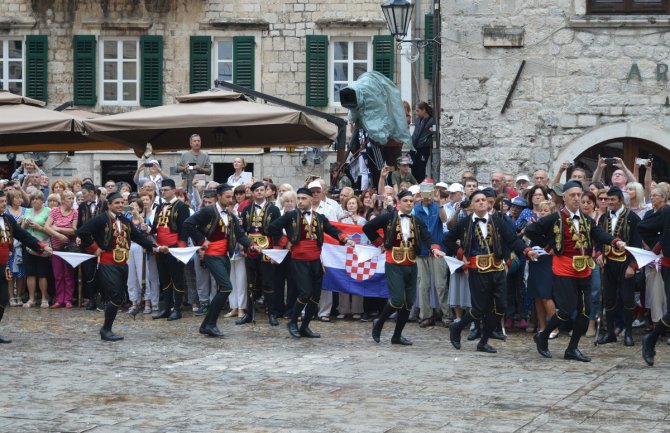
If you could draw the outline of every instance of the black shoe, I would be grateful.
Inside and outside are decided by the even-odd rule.
[[[414,344],[409,340],[402,336],[398,336],[400,337],[392,337],[391,342],[393,344],[408,346],[410,346]]]
[[[170,316],[171,310],[169,309],[163,309],[165,310],[161,310],[158,314],[154,315],[152,315],[152,319],[166,319]]]
[[[299,338],[302,336],[301,335],[297,326],[297,322],[291,321],[287,322],[287,327],[291,336],[295,338]]]
[[[617,338],[615,334],[606,333],[600,337],[597,341],[597,345],[602,345],[610,343],[613,343],[617,342]]]
[[[535,342],[538,353],[542,356],[546,358],[551,358],[552,356],[548,348],[548,341],[542,338],[540,331],[533,336],[534,343]]]
[[[367,313],[363,313],[361,316],[360,321],[363,322],[369,322],[371,319],[369,314]]]
[[[451,344],[457,349],[460,350],[461,348],[461,329],[459,328],[457,323],[452,323],[449,327],[449,336]],[[470,341],[470,336],[468,336],[468,340]]]
[[[321,338],[320,334],[317,333],[312,331],[309,327],[303,327],[305,328],[300,327],[299,332],[300,336],[308,338]]]
[[[113,333],[111,330],[107,330],[101,327],[100,332],[101,340],[114,342],[115,341],[119,341],[124,339],[124,337]]]
[[[182,314],[180,310],[178,310],[174,309],[167,318],[167,321],[171,321],[178,320],[182,318]]]
[[[624,337],[624,345],[628,347],[634,346],[634,341],[632,335],[632,333],[626,333]]]
[[[242,317],[235,321],[235,325],[241,325],[245,324],[250,323],[252,322],[252,318],[251,314],[247,313],[245,313]]]
[[[489,343],[480,344],[482,343],[478,344],[476,350],[480,352],[491,353],[497,353],[497,350],[493,347],[488,344]]]
[[[0,337],[0,344],[8,344],[12,343],[12,340],[7,339],[2,337],[1,335]]]
[[[477,327],[476,327],[472,330],[471,330],[467,338],[467,341],[473,341],[481,338],[482,334],[481,333],[481,329]],[[460,333],[459,331],[459,335],[460,337]],[[451,330],[451,325],[450,328]],[[452,343],[453,345],[453,340]]]
[[[649,341],[651,335],[645,335],[642,340],[642,354],[643,358],[647,365],[652,366],[654,365],[654,358],[656,353],[653,345]]]
[[[569,360],[574,360],[582,362],[590,362],[591,360],[592,359],[582,354],[578,348],[574,348],[576,349],[567,349],[564,354],[564,359]]]
[[[89,311],[93,311],[96,310],[96,302],[94,301],[89,300],[89,302],[85,305],[85,309]]]
[[[380,341],[380,337],[383,325],[380,325],[380,323],[379,319],[374,319],[373,322],[372,332],[371,332],[373,340],[377,343],[381,342]]]
[[[272,326],[278,326],[279,324],[279,323],[275,314],[269,314],[268,316],[269,324]]]
[[[497,340],[504,341],[506,341],[507,336],[500,331],[496,330],[495,330],[491,332],[491,334],[490,338]]]
[[[106,302],[102,302],[96,306],[96,310],[99,312],[104,312],[106,308]]]
[[[199,333],[205,335],[207,335],[213,337],[223,337],[223,333],[214,325],[207,325],[204,327],[200,327],[199,329]]]

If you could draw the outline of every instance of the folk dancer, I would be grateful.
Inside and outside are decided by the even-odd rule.
[[[389,298],[377,320],[373,320],[372,337],[375,342],[379,343],[383,326],[385,322],[393,313],[397,312],[396,326],[391,339],[391,344],[408,345],[414,344],[409,340],[401,335],[409,317],[411,308],[416,296],[418,271],[416,261],[423,245],[430,245],[429,253],[433,256],[441,259],[445,255],[434,241],[428,228],[424,222],[412,214],[414,203],[412,192],[405,190],[398,193],[399,211],[389,212],[373,219],[363,226],[363,231],[371,242],[382,249],[386,254],[385,274],[389,291]],[[378,234],[378,229],[383,229],[383,237]]]
[[[120,193],[114,192],[107,197],[108,211],[91,218],[77,230],[77,234],[85,251],[98,257],[98,281],[104,291],[107,300],[104,323],[100,331],[101,340],[114,341],[123,340],[124,337],[112,332],[112,326],[119,309],[126,300],[128,273],[128,261],[131,240],[141,246],[148,252],[157,251],[154,244],[146,237],[127,219],[123,215],[124,200]]]
[[[244,316],[237,320],[235,324],[244,324],[253,321],[255,308],[254,301],[260,298],[261,290],[263,295],[270,326],[278,326],[276,301],[274,290],[274,279],[275,267],[272,263],[270,258],[262,254],[250,254],[245,260],[248,282],[248,309]],[[269,224],[280,217],[279,208],[265,198],[266,190],[264,182],[255,182],[251,187],[253,198],[253,204],[245,208],[241,215],[243,229],[251,241],[257,243],[262,249],[273,248],[267,233]]]
[[[508,223],[498,216],[489,213],[490,206],[485,191],[474,191],[470,197],[472,216],[460,220],[455,227],[447,233],[444,242],[448,252],[464,261],[464,270],[467,274],[471,295],[472,306],[459,322],[452,323],[449,328],[451,344],[457,349],[461,349],[461,331],[473,321],[484,320],[483,332],[477,347],[477,351],[488,353],[497,353],[496,349],[487,343],[494,329],[500,324],[505,312],[506,262],[509,257],[509,250],[533,260],[539,255],[522,241]]]
[[[289,248],[291,255],[291,273],[299,292],[291,317],[287,325],[290,335],[294,337],[320,338],[320,335],[309,328],[309,323],[318,311],[323,279],[323,269],[320,258],[324,235],[327,234],[343,243],[353,247],[355,243],[348,238],[346,234],[330,224],[326,217],[312,210],[312,191],[307,188],[299,188],[297,192],[297,209],[287,212],[270,224],[268,231],[275,249]],[[301,325],[298,329],[297,320],[304,308],[305,314]]]
[[[207,268],[216,281],[217,285],[217,292],[212,301],[199,329],[199,333],[213,337],[222,337],[223,335],[217,326],[217,320],[233,288],[230,278],[231,263],[230,258],[234,254],[237,242],[250,251],[261,252],[261,247],[252,243],[243,231],[237,218],[229,209],[233,202],[233,188],[226,184],[220,184],[216,190],[217,200],[215,204],[201,208],[198,212],[186,219],[183,226],[186,236],[191,238],[195,244],[200,246],[204,253],[204,261]]]
[[[548,342],[551,331],[559,327],[561,323],[573,319],[574,324],[570,341],[564,355],[564,359],[589,362],[590,358],[581,353],[578,347],[580,338],[587,330],[590,311],[590,283],[591,271],[596,265],[592,257],[594,244],[606,244],[621,250],[625,247],[625,243],[611,235],[597,225],[593,219],[581,213],[579,208],[583,191],[582,184],[575,180],[569,180],[564,186],[564,207],[559,211],[551,214],[527,226],[524,234],[536,245],[546,245],[545,249],[552,255],[553,293],[557,312],[551,317],[544,330],[535,334],[534,339],[538,353],[542,356],[548,358],[552,356],[548,348]]]

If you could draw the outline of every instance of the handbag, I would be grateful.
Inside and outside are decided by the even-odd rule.
[[[72,240],[67,243],[58,249],[58,251],[65,252],[75,253],[80,251],[79,247],[74,240]]]

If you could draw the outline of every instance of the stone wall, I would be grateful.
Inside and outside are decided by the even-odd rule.
[[[443,83],[442,106],[442,179],[456,180],[464,169],[474,169],[486,183],[491,169],[500,168],[519,174],[530,174],[535,168],[556,169],[570,144],[578,137],[613,123],[648,124],[663,129],[670,128],[667,77],[657,78],[657,67],[662,71],[669,65],[670,36],[667,16],[586,16],[585,0],[489,0],[485,1],[447,0],[444,9],[442,56]],[[524,43],[522,48],[485,48],[481,30],[486,26],[516,27],[524,29]],[[502,115],[501,110],[522,61],[527,61],[508,108]],[[627,80],[634,63],[640,68],[641,80],[634,76]]]

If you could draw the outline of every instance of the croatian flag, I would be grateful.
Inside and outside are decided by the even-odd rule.
[[[333,291],[362,296],[388,298],[388,289],[385,277],[385,254],[380,254],[367,261],[360,263],[354,247],[348,246],[340,246],[336,240],[326,235],[323,243],[321,258],[324,268],[323,289]],[[356,243],[362,245],[371,245],[361,226],[331,222],[335,226],[344,232]]]

